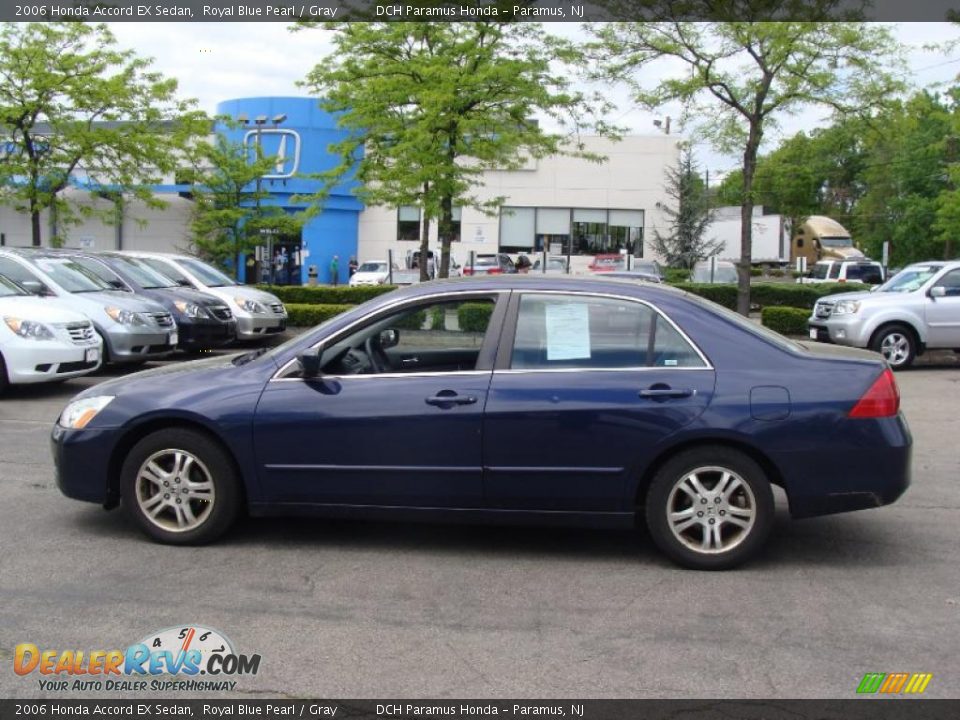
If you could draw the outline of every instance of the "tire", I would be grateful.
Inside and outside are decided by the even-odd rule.
[[[774,502],[770,484],[759,465],[743,453],[723,446],[705,446],[682,452],[667,461],[655,475],[647,491],[645,511],[648,529],[656,545],[673,561],[688,568],[702,570],[720,570],[732,568],[756,556],[763,546],[772,526],[774,513]],[[715,490],[723,482],[727,489],[718,499]],[[678,516],[671,521],[670,514]]]
[[[914,332],[908,327],[901,324],[892,324],[880,328],[874,335],[871,341],[870,348],[884,356],[891,368],[896,370],[909,368],[916,356],[917,342]]]
[[[137,443],[125,458],[121,471],[121,490],[124,508],[147,535],[157,542],[174,545],[199,545],[211,542],[226,532],[240,514],[242,497],[241,486],[231,457],[217,442],[194,430],[173,428],[154,432]]]
[[[0,394],[2,394],[6,391],[9,386],[9,379],[6,366],[2,354],[0,354]]]

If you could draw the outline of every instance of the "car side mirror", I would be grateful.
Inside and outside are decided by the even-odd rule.
[[[399,330],[390,328],[382,331],[379,338],[379,344],[381,349],[386,349],[394,347],[399,344],[400,336]]]
[[[321,375],[322,367],[323,346],[320,345],[306,350],[297,355],[297,360],[301,368],[301,376],[304,378],[315,378]]]
[[[25,290],[34,295],[41,296],[45,296],[50,294],[49,290],[42,282],[35,280],[25,280],[20,283]]]
[[[935,286],[929,290],[928,296],[934,299],[939,298],[943,298],[947,296],[946,288],[942,286]]]

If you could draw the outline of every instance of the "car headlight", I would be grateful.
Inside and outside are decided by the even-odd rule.
[[[145,322],[139,313],[114,307],[108,307],[104,309],[109,318],[122,325],[145,325]]]
[[[267,312],[263,305],[256,301],[235,296],[234,301],[238,308],[247,312],[261,314]]]
[[[194,318],[204,318],[209,317],[206,309],[196,303],[184,301],[175,301],[174,305],[178,311],[187,317]]]
[[[856,313],[859,311],[861,304],[859,301],[847,300],[841,300],[836,303],[833,310],[833,315],[852,314]]]
[[[54,338],[53,332],[44,323],[7,316],[9,317],[4,317],[4,321],[11,331],[21,337],[38,340],[48,340]]]
[[[71,401],[61,413],[58,424],[63,427],[73,429],[82,429],[105,407],[113,400],[115,396],[93,396]]]

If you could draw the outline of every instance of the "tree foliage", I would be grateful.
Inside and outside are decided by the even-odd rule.
[[[686,145],[682,152],[679,164],[666,172],[665,192],[674,202],[674,206],[668,205],[660,209],[669,221],[670,233],[664,234],[655,229],[652,243],[656,252],[664,258],[670,267],[692,268],[695,263],[717,254],[722,248],[722,242],[706,238],[706,231],[713,219],[711,201],[690,147]]]
[[[107,26],[73,22],[43,23],[3,23],[0,27],[0,140],[5,146],[0,156],[0,200],[31,216],[33,245],[41,245],[40,212],[53,209],[61,225],[77,221],[81,214],[93,212],[94,204],[70,204],[64,197],[64,191],[75,184],[96,194],[131,195],[152,206],[161,206],[148,187],[174,171],[181,149],[195,136],[209,127],[192,102],[176,98],[177,83],[150,69],[150,61],[118,47]],[[112,210],[103,217],[112,222]]]
[[[366,203],[391,206],[420,205],[426,222],[438,221],[442,252],[438,275],[447,276],[454,207],[471,207],[494,214],[503,198],[483,199],[477,194],[485,171],[519,169],[532,159],[561,153],[587,155],[569,136],[580,127],[588,107],[585,96],[573,90],[558,64],[573,54],[562,42],[548,37],[537,23],[459,22],[326,23],[324,27],[333,34],[334,53],[311,71],[306,84],[322,98],[322,108],[337,113],[348,137],[335,147],[343,162],[330,176],[331,183],[350,177],[358,182],[357,192]],[[564,132],[546,131],[538,117],[564,128]],[[427,251],[426,232],[422,234],[421,251]],[[421,277],[425,276],[426,264],[421,262]]]
[[[666,20],[658,22],[633,22],[599,26],[594,30],[598,77],[627,81],[640,105],[655,109],[671,102],[683,103],[685,119],[699,118],[698,131],[722,151],[742,154],[742,192],[741,197],[742,223],[738,310],[745,315],[749,309],[752,208],[756,201],[754,186],[757,154],[765,135],[782,115],[809,105],[822,105],[844,114],[859,112],[878,106],[899,87],[891,74],[884,71],[898,51],[887,28],[874,24],[854,22],[725,22],[701,23]],[[790,16],[820,16],[832,3],[827,0],[811,3],[807,9],[791,8]],[[735,13],[740,17],[748,17],[753,4],[760,10],[770,10],[766,0],[751,0],[736,4]],[[718,8],[704,0],[703,17]],[[661,72],[640,72],[654,66]],[[687,3],[688,10],[698,4]]]

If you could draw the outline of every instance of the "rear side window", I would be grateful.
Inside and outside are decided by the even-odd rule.
[[[639,367],[705,367],[705,362],[685,338],[662,316],[647,305],[626,300],[553,294],[529,294],[521,298],[511,362],[511,369],[546,369],[579,368],[609,369]]]
[[[834,263],[829,266],[829,271],[826,277],[829,279],[838,279],[840,274],[840,263]]]

